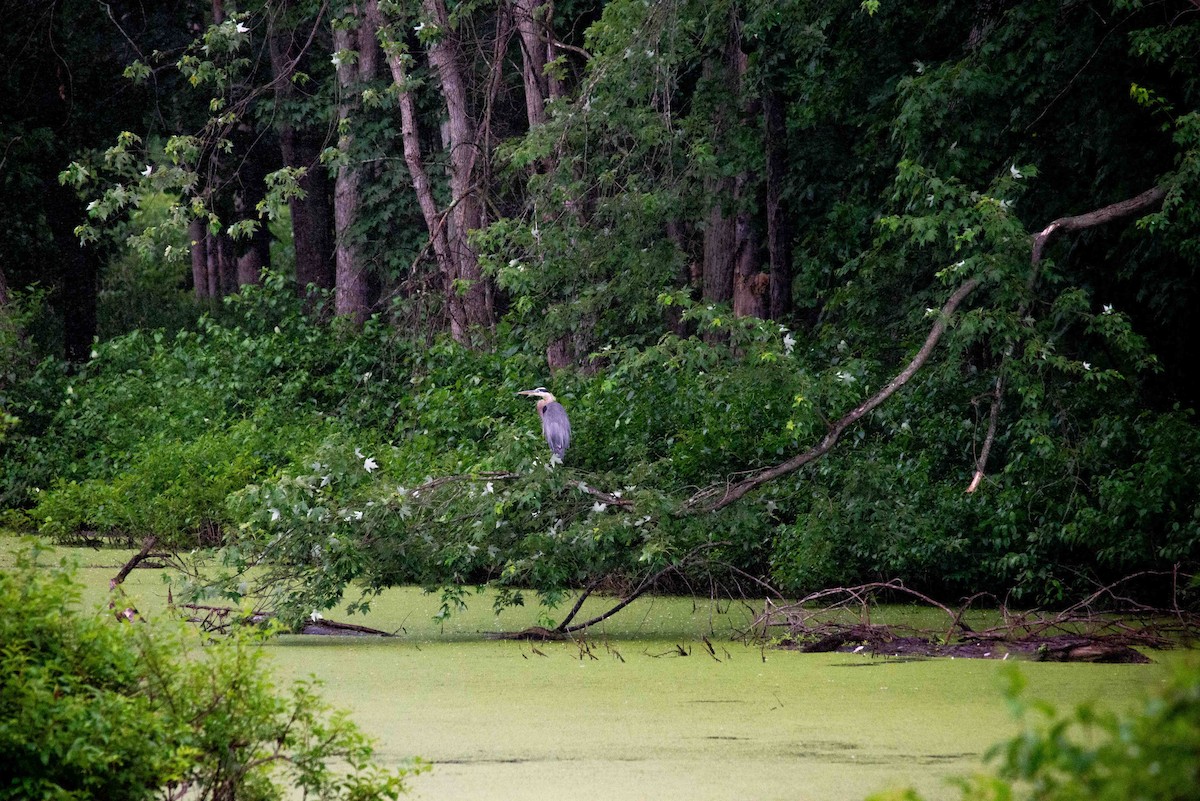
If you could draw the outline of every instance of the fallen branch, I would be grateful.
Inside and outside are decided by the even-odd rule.
[[[256,610],[248,613],[232,607],[195,604],[181,604],[179,608],[187,609],[195,613],[187,618],[188,622],[199,624],[202,630],[209,633],[225,633],[234,623],[259,625],[276,617],[271,613]],[[343,636],[347,635],[392,637],[391,633],[370,627],[347,623],[316,617],[304,624],[296,633],[301,634]]]
[[[575,485],[583,492],[598,498],[608,505],[617,506],[624,508],[632,508],[634,504],[632,501],[621,497],[615,494],[602,491],[592,487],[582,481],[578,481]]]
[[[693,495],[683,506],[684,511],[698,510],[712,512],[728,506],[762,484],[791,473],[823,456],[835,446],[843,432],[875,409],[906,383],[929,359],[937,343],[947,327],[948,321],[961,303],[980,283],[980,279],[970,279],[961,285],[947,300],[921,348],[909,364],[882,389],[831,425],[828,432],[818,445],[778,465],[755,472],[749,477],[735,483],[725,485],[723,492],[720,485],[711,486]]]
[[[783,627],[788,633],[783,639],[784,645],[808,652],[866,652],[879,655],[916,657],[949,656],[1002,659],[1014,654],[1042,661],[1149,662],[1136,648],[1160,649],[1192,644],[1200,635],[1200,615],[1181,611],[1177,597],[1170,608],[1158,608],[1139,603],[1122,594],[1122,587],[1136,581],[1155,580],[1170,574],[1177,582],[1179,574],[1148,571],[1134,574],[1102,587],[1058,613],[1034,611],[1013,615],[1001,604],[1001,623],[976,631],[962,621],[966,612],[978,599],[991,597],[982,593],[966,599],[956,611],[894,581],[820,590],[788,605],[768,602],[748,632],[764,641],[777,638],[771,630]],[[949,630],[923,630],[905,626],[871,624],[869,604],[873,594],[880,591],[905,593],[943,611],[952,618]],[[857,605],[856,619],[846,620],[844,615]]]
[[[568,625],[583,604],[581,599],[569,615],[554,631],[563,634],[568,634],[586,629],[613,616],[651,589],[662,579],[671,573],[678,571],[701,553],[717,547],[724,543],[709,543],[695,549],[678,562],[667,566],[642,580],[637,587],[608,610],[582,623]],[[585,593],[591,593],[589,588]]]

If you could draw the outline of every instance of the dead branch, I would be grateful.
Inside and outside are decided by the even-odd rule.
[[[810,652],[849,651],[908,656],[951,656],[1005,659],[1010,653],[1044,661],[1148,662],[1147,658],[1133,648],[1163,649],[1193,643],[1200,634],[1200,615],[1181,611],[1177,596],[1169,608],[1152,607],[1129,598],[1123,588],[1135,581],[1177,576],[1177,572],[1143,571],[1105,585],[1069,607],[1052,614],[1038,610],[1014,614],[1000,603],[1001,623],[976,631],[962,621],[967,610],[986,593],[968,597],[956,611],[894,581],[820,590],[790,604],[767,603],[748,631],[765,641],[773,627],[787,630],[786,644]],[[950,615],[950,630],[920,630],[909,627],[871,624],[867,607],[872,593],[882,590],[904,592]],[[862,605],[856,620],[836,619],[854,605]]]
[[[632,508],[634,504],[631,500],[623,498],[617,495],[599,490],[590,486],[583,481],[579,481],[575,483],[582,492],[598,498],[605,503],[609,505],[625,508]]]
[[[256,610],[248,613],[232,607],[197,604],[182,604],[179,608],[190,610],[193,614],[187,618],[187,622],[199,624],[200,629],[208,633],[226,633],[235,623],[259,625],[276,617],[272,613]],[[370,627],[314,617],[296,632],[300,634],[344,636],[349,635],[360,636],[364,635],[390,637],[395,635],[388,632]]]
[[[1034,268],[1040,263],[1050,239],[1059,232],[1083,230],[1136,214],[1147,212],[1161,204],[1167,193],[1166,187],[1155,186],[1130,199],[1118,202],[1090,212],[1074,216],[1060,218],[1052,222],[1034,237],[1031,262]]]
[[[678,571],[702,553],[717,547],[724,543],[708,543],[693,550],[677,563],[670,564],[655,573],[644,578],[637,587],[608,610],[582,623],[569,625],[570,621],[577,612],[581,602],[577,606],[567,618],[554,631],[563,634],[568,634],[586,629],[613,616],[651,589],[661,580],[671,573]]]
[[[844,431],[874,410],[908,381],[929,359],[937,343],[947,327],[948,321],[961,303],[980,283],[980,279],[970,279],[957,288],[942,308],[923,345],[910,363],[882,389],[835,422],[818,445],[778,465],[755,472],[745,479],[725,486],[717,485],[711,486],[693,495],[683,506],[684,511],[698,510],[712,512],[730,505],[760,485],[791,473],[823,456],[833,448]]]
[[[998,426],[999,415],[1002,403],[1004,387],[1003,361],[1000,366],[1001,371],[996,379],[991,397],[988,426],[983,444],[976,461],[976,468],[971,482],[966,491],[968,493],[974,493],[982,483],[991,449],[994,442]]]

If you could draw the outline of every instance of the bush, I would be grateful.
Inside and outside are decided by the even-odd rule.
[[[262,633],[243,629],[228,640],[200,647],[198,633],[180,623],[126,619],[105,609],[82,609],[70,569],[39,564],[37,550],[20,552],[14,569],[0,573],[0,755],[0,799],[31,800],[144,799],[159,797],[169,788],[190,786],[188,797],[206,799],[282,799],[295,787],[311,798],[364,800],[399,797],[407,770],[375,768],[371,744],[344,715],[331,710],[318,696],[315,681],[299,682],[284,694],[275,690],[259,646]]]

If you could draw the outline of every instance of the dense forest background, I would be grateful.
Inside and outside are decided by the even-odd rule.
[[[367,593],[406,581],[443,589],[448,613],[474,583],[493,583],[512,604],[530,587],[553,609],[568,589],[651,586],[763,593],[894,578],[943,598],[985,591],[1025,603],[1057,603],[1119,576],[1147,572],[1131,591],[1159,601],[1200,558],[1200,429],[1194,416],[1200,251],[1200,4],[1193,2],[936,2],[405,0],[5,3],[0,118],[0,498],[7,524],[65,539],[148,538],[179,548],[220,547],[225,574],[205,577],[210,592],[255,599],[295,618],[339,603],[352,583]],[[515,392],[543,384],[560,398],[575,428],[564,465],[550,464],[532,406]]]

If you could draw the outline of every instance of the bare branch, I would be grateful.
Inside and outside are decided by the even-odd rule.
[[[554,630],[559,633],[567,634],[583,630],[601,622],[616,614],[649,590],[659,581],[672,572],[677,571],[701,553],[719,546],[724,543],[709,543],[695,549],[684,557],[680,562],[668,565],[655,573],[643,579],[636,588],[607,611],[584,622],[572,625],[568,624],[575,611]]]
[[[1031,263],[1035,267],[1040,263],[1050,239],[1056,234],[1062,231],[1077,231],[1093,227],[1126,217],[1147,212],[1161,204],[1167,193],[1166,187],[1155,186],[1130,199],[1124,200],[1081,215],[1060,218],[1052,222],[1034,237]]]
[[[609,505],[625,508],[632,508],[634,504],[631,500],[626,499],[614,494],[602,491],[592,487],[582,481],[578,481],[575,485],[583,492],[598,498]]]
[[[983,480],[987,463],[997,430],[1004,389],[1004,377],[1002,372],[997,377],[993,390],[989,416],[989,422],[983,445],[977,458],[975,472],[966,493],[974,493],[981,484]],[[1004,369],[1002,363],[1000,369]]]
[[[110,590],[114,589],[121,584],[129,574],[134,569],[143,561],[151,555],[151,551],[157,542],[157,536],[148,536],[144,542],[141,550],[136,554],[125,564],[114,578],[110,580]]]

